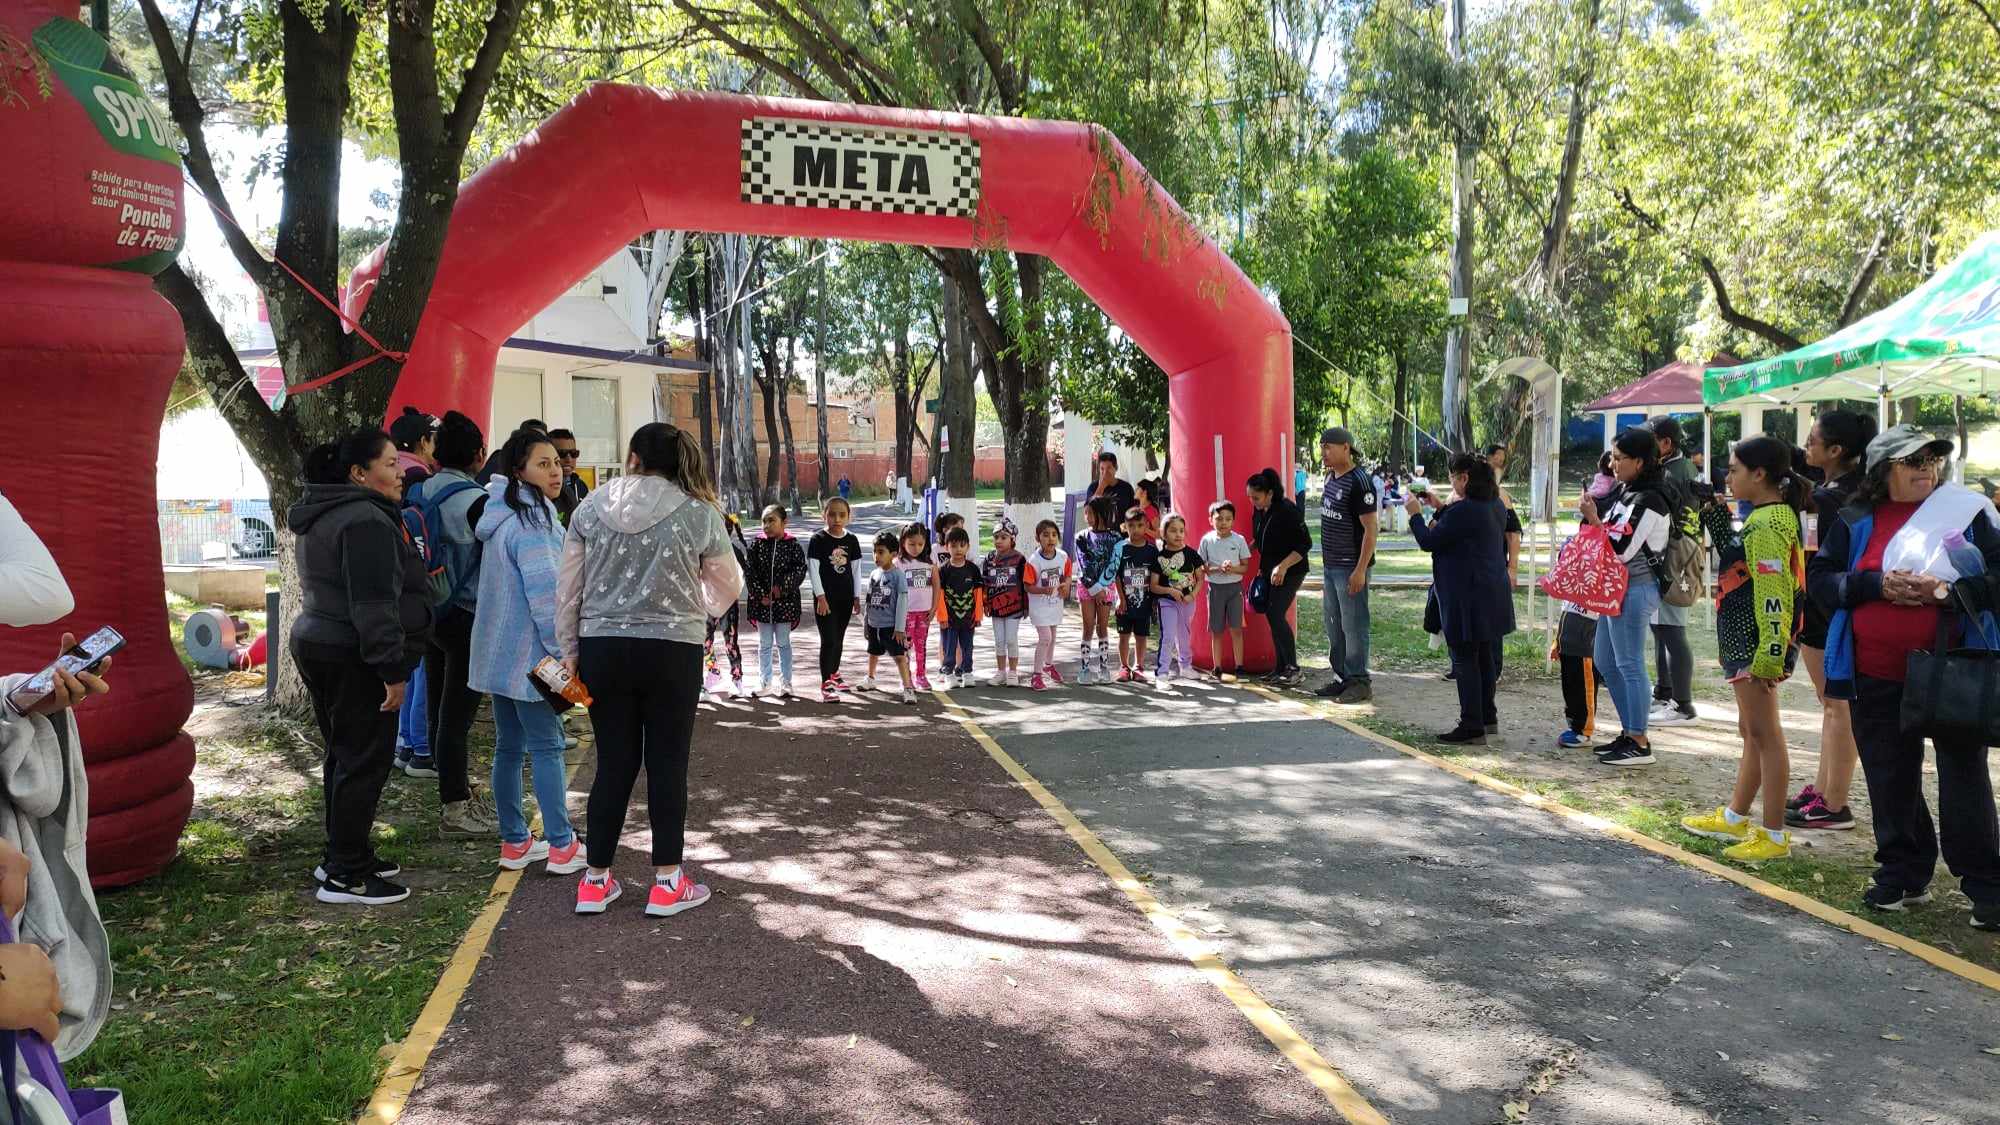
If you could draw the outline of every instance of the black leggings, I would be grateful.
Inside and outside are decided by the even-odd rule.
[[[1305,567],[1303,563],[1289,569],[1283,584],[1270,584],[1265,615],[1271,632],[1276,660],[1275,670],[1283,672],[1298,668],[1296,637],[1295,632],[1289,621],[1289,613],[1305,578]]]
[[[1458,728],[1462,730],[1480,730],[1498,723],[1495,688],[1499,672],[1499,641],[1483,640],[1450,645],[1451,662],[1460,705]]]
[[[381,793],[393,765],[398,712],[382,710],[386,689],[378,673],[358,659],[331,661],[302,656],[292,653],[311,699],[315,719],[324,743],[323,779],[326,844],[323,864],[331,876],[357,881],[369,874],[374,863],[370,835]]]
[[[587,805],[587,846],[589,866],[602,870],[613,864],[639,769],[644,764],[648,782],[647,804],[652,832],[652,862],[656,867],[681,863],[687,810],[687,779],[694,720],[702,684],[702,648],[697,644],[655,639],[583,637],[579,646],[579,675],[594,699],[589,709],[596,743],[596,768]]]
[[[816,617],[819,640],[819,667],[822,683],[838,672],[843,654],[845,636],[852,616],[853,602],[851,598],[828,595],[829,613]]]
[[[1653,624],[1651,628],[1655,639],[1657,679],[1653,694],[1655,702],[1673,702],[1684,711],[1691,709],[1692,668],[1693,660],[1686,626]]]

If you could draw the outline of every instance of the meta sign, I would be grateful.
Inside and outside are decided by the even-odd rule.
[[[974,217],[980,197],[980,155],[978,142],[965,135],[947,131],[899,130],[794,119],[758,117],[742,124],[741,198],[745,203],[796,206],[919,215]]]

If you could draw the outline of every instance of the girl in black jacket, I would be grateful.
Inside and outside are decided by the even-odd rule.
[[[383,786],[392,766],[400,710],[410,673],[427,647],[431,620],[429,583],[422,556],[406,534],[397,509],[404,482],[395,447],[385,432],[362,429],[311,450],[306,461],[306,489],[288,512],[287,525],[296,534],[302,613],[292,630],[291,649],[309,693],[326,750],[324,773],[327,843],[317,896],[321,902],[377,905],[408,898],[408,888],[387,881],[401,870],[373,854],[368,838]]]
[[[1275,654],[1275,669],[1263,680],[1278,686],[1294,686],[1300,681],[1295,634],[1289,618],[1294,601],[1308,571],[1312,540],[1300,508],[1285,496],[1285,483],[1273,468],[1267,468],[1248,479],[1247,487],[1254,510],[1251,543],[1257,554],[1258,573],[1268,586],[1265,615],[1271,632]]]

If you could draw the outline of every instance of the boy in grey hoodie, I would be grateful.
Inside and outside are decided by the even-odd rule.
[[[862,691],[882,690],[875,678],[878,659],[885,654],[894,659],[902,680],[902,703],[916,703],[904,629],[908,600],[907,576],[894,564],[900,541],[893,530],[879,532],[874,541],[875,568],[868,577],[864,601],[864,627],[868,656],[867,675],[860,687]]]

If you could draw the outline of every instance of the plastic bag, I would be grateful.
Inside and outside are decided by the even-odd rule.
[[[1538,584],[1549,596],[1607,616],[1619,616],[1629,580],[1628,572],[1611,547],[1608,535],[1600,525],[1585,525],[1577,534],[1564,543],[1550,571]]]

